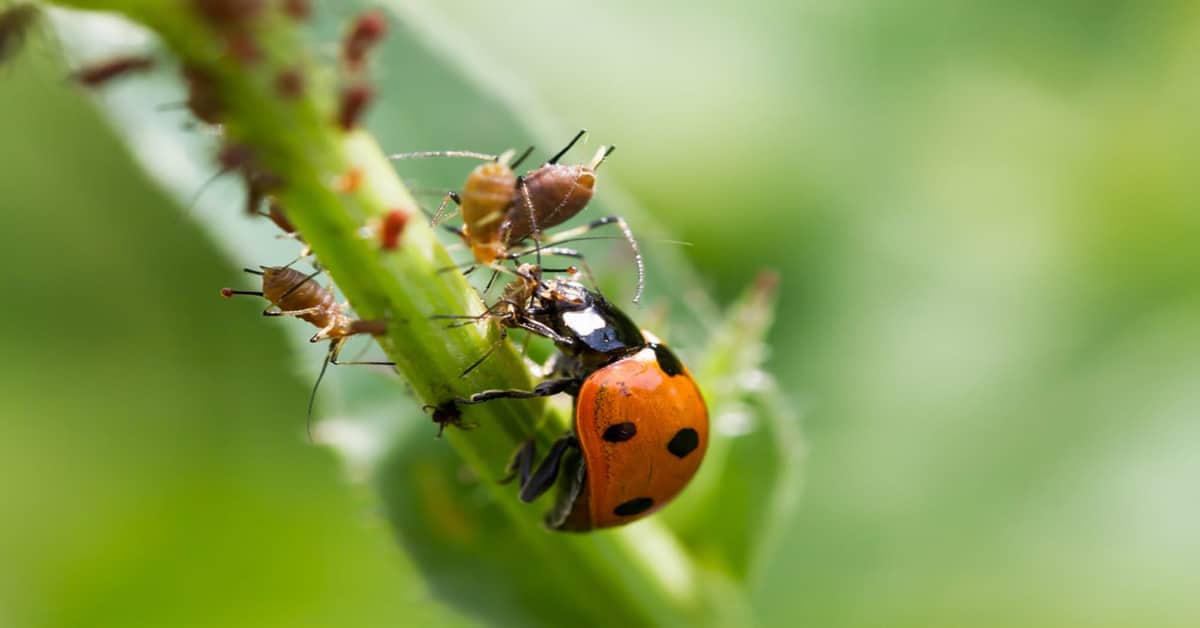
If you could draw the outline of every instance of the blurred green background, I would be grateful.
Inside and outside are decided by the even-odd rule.
[[[803,413],[810,448],[801,511],[753,596],[764,626],[1196,626],[1200,620],[1200,208],[1194,184],[1200,161],[1200,6],[1193,2],[749,3],[611,2],[595,7],[546,1],[488,4],[457,0],[421,5],[455,23],[473,46],[522,81],[512,88],[620,149],[605,168],[671,229],[722,302],[734,297],[758,268],[776,267],[784,277],[771,368]],[[466,621],[430,600],[363,490],[347,483],[332,453],[305,443],[301,424],[308,379],[293,374],[294,356],[281,328],[215,297],[237,269],[140,171],[86,100],[64,85],[48,38],[40,38],[21,60],[0,71],[0,327],[8,331],[0,384],[0,624],[15,626],[357,626],[461,624]],[[430,128],[456,125],[453,91],[423,76],[406,97],[430,101]],[[387,118],[386,99],[371,119]]]

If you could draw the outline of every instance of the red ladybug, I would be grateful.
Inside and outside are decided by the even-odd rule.
[[[624,525],[657,511],[682,491],[697,471],[708,445],[709,425],[706,403],[690,373],[670,350],[651,335],[640,330],[622,311],[577,281],[562,279],[540,280],[522,267],[524,289],[510,289],[492,315],[506,325],[553,339],[560,351],[550,368],[551,376],[532,390],[488,390],[454,402],[468,405],[502,398],[530,398],[566,392],[576,397],[573,430],[557,440],[535,470],[536,446],[530,440],[515,453],[509,471],[520,478],[519,498],[528,504],[546,492],[563,476],[563,487],[552,510],[546,515],[546,526],[557,530],[580,531]]]

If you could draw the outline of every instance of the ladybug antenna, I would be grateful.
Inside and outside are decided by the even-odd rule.
[[[547,160],[546,164],[552,165],[557,163],[587,132],[587,130],[582,128],[566,146],[548,160]]]
[[[532,152],[534,150],[534,146],[530,145],[510,164],[510,167],[515,168],[519,166]]]

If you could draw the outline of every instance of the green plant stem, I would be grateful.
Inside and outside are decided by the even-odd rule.
[[[190,10],[190,4],[134,0],[65,0],[57,4],[85,9],[116,11],[153,29],[182,62],[212,76],[214,94],[223,105],[224,138],[250,148],[261,167],[282,177],[284,184],[274,195],[360,318],[389,321],[388,333],[378,341],[420,403],[432,404],[485,388],[530,388],[533,383],[528,367],[508,341],[466,379],[460,371],[492,347],[497,331],[485,323],[449,329],[435,315],[481,313],[480,297],[459,272],[441,272],[454,264],[374,140],[364,132],[345,133],[336,124],[338,79],[309,59],[300,28],[282,15],[263,16],[253,25],[253,36],[263,55],[252,63],[230,58],[227,40]],[[526,543],[550,566],[547,577],[589,583],[579,604],[602,601],[588,612],[636,623],[670,623],[699,615],[700,599],[652,561],[638,560],[636,544],[611,536],[594,539],[550,533],[541,529],[541,509],[521,506],[508,489],[483,482]],[[496,402],[469,408],[464,418],[490,428],[468,433],[447,430],[449,443],[480,478],[494,478],[516,445],[533,434],[544,445],[567,428],[566,417],[551,410],[546,420],[540,403]],[[382,252],[372,230],[374,221],[393,208],[413,212],[397,251]],[[299,96],[283,97],[274,80],[284,70],[302,72],[306,90]],[[354,168],[363,172],[362,184],[350,192],[339,190],[339,180]],[[692,568],[685,554],[677,551],[661,563],[686,572]],[[647,522],[654,534],[670,536],[664,529]]]

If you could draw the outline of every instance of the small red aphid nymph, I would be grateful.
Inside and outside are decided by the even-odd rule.
[[[354,84],[343,91],[336,121],[339,127],[345,131],[349,131],[356,127],[361,117],[374,95],[374,90],[366,84]]]
[[[393,209],[386,214],[383,218],[379,229],[381,249],[385,251],[393,251],[397,249],[405,228],[412,213],[399,209]]]
[[[360,71],[365,64],[367,53],[387,34],[387,24],[386,19],[380,11],[369,11],[357,17],[344,41],[342,54],[344,63],[348,69],[354,72]]]

